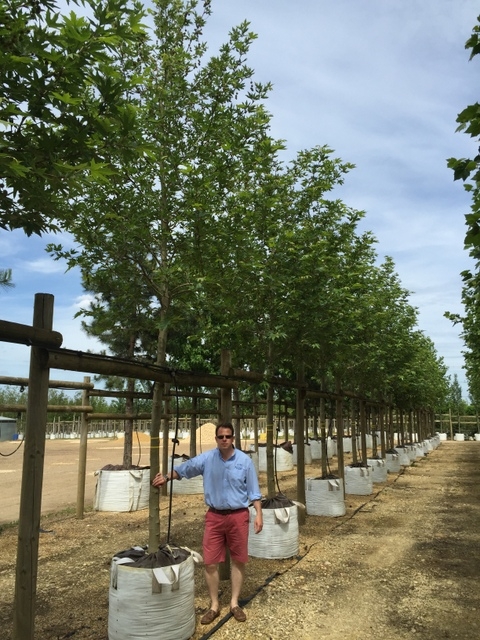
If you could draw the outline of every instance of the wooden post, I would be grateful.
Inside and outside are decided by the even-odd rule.
[[[324,397],[321,397],[320,400],[319,414],[320,428],[320,434],[322,433],[322,426],[326,431],[326,402]],[[322,389],[324,389],[324,385],[322,381]],[[320,439],[323,436],[321,435],[320,435]],[[330,410],[331,412],[331,408],[330,406]]]
[[[322,478],[326,480],[328,472],[327,469],[328,464],[327,455],[327,432],[326,421],[325,402],[323,402],[323,406],[321,403],[320,433],[321,451],[321,460]],[[333,412],[332,400],[330,400],[330,416]]]
[[[321,411],[320,406],[322,399],[324,403],[325,399],[321,397],[319,404],[315,404],[314,407],[314,417],[313,436],[316,441],[318,441],[319,437],[319,427]]]
[[[221,422],[232,422],[232,395],[231,388],[222,388],[221,391],[221,409],[220,407],[221,414],[220,418]],[[230,374],[231,366],[231,351],[222,348],[221,355],[221,376],[227,376]]]
[[[236,416],[234,420],[235,447],[241,450],[241,429],[240,406],[240,397],[238,388],[233,389],[233,397],[236,408],[235,412]]]
[[[304,505],[306,504],[305,483],[305,442],[304,438],[305,428],[305,389],[300,387],[297,391],[296,407],[295,438],[297,446],[297,501]],[[300,384],[304,384],[305,380],[305,369],[303,365],[299,369],[297,375],[297,380]],[[303,509],[298,509],[299,524],[305,524],[305,513]]]
[[[394,410],[393,405],[390,405],[388,409],[388,423],[387,427],[388,431],[388,441],[387,448],[392,450],[395,446],[394,428],[393,417]]]
[[[266,452],[267,474],[267,496],[270,498],[274,497],[275,493],[275,477],[274,458],[273,435],[274,409],[274,394],[272,385],[268,385],[267,392],[267,405],[266,409],[267,413],[266,420]]]
[[[130,417],[124,420],[123,465],[124,469],[131,469],[133,462],[132,453],[133,455],[133,438],[134,422],[133,418],[134,412],[134,402],[133,395],[135,388],[135,379],[131,378],[127,378],[127,392],[129,392],[125,400],[125,413],[129,415]]]
[[[372,437],[372,458],[375,458],[378,454],[378,441],[377,437],[378,417],[378,408],[370,407],[369,410],[369,432]]]
[[[363,464],[367,465],[367,453],[366,436],[367,422],[365,402],[362,398],[359,402],[360,410],[360,430],[361,446],[362,460]]]
[[[13,634],[13,640],[34,640],[34,632],[39,538],[47,414],[49,370],[45,351],[38,347],[31,347],[25,436],[18,533]],[[54,298],[51,294],[35,294],[33,328],[52,330]]]
[[[355,409],[355,404],[353,400],[349,403],[351,404],[350,419],[350,435],[352,442],[352,464],[357,464],[358,460],[358,452],[357,427]]]
[[[86,470],[87,452],[88,424],[86,412],[82,412],[80,420],[80,436],[79,459],[77,486],[76,519],[83,519],[84,515],[85,497],[85,486]],[[89,406],[90,402],[89,393],[89,388],[84,388],[82,394],[82,406]],[[90,383],[90,377],[85,375],[84,380],[86,384]]]
[[[383,404],[379,406],[378,413],[379,422],[380,438],[380,457],[385,460],[386,454],[386,449],[385,426],[385,407]]]
[[[258,411],[257,396],[255,392],[254,397],[254,416],[253,420],[254,438],[254,449],[257,453],[258,455]]]
[[[190,417],[190,446],[189,453],[190,457],[195,457],[197,453],[197,442],[196,438],[197,430],[197,420],[198,400],[197,396],[198,388],[194,386],[193,390],[192,405],[192,413]]]
[[[344,464],[343,437],[344,433],[343,426],[343,400],[341,396],[341,386],[339,381],[337,379],[336,388],[336,392],[337,396],[336,401],[336,424],[337,446],[338,476],[343,480],[344,497],[345,495],[345,484],[344,479],[345,475]]]

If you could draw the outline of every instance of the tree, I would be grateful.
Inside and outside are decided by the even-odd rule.
[[[145,37],[141,21],[145,15],[142,4],[126,0],[71,0],[84,8],[85,15],[61,14],[55,1],[0,0],[0,121],[3,133],[0,148],[0,228],[8,230],[21,228],[29,235],[59,228],[64,220],[62,200],[79,193],[87,181],[106,181],[112,171],[105,153],[113,144],[129,156],[139,152],[138,144],[130,137],[135,114],[128,97],[128,92],[137,82],[136,78],[121,72],[122,58],[127,48],[136,46]]]
[[[113,300],[108,301],[109,281],[122,277],[124,293],[114,288],[113,293],[137,299],[143,321],[156,329],[156,343],[151,356],[159,366],[167,362],[169,332],[192,315],[192,300],[201,285],[201,261],[211,262],[211,248],[240,188],[257,165],[257,151],[267,138],[269,116],[261,106],[269,87],[253,81],[253,71],[246,65],[246,56],[254,37],[247,22],[235,27],[217,55],[205,60],[206,45],[202,40],[202,31],[210,11],[210,0],[156,0],[154,17],[155,41],[147,45],[128,63],[142,75],[143,80],[136,96],[138,115],[134,137],[148,145],[150,156],[127,160],[112,146],[109,151],[109,162],[117,173],[104,187],[87,189],[77,198],[63,203],[69,211],[69,228],[79,244],[75,251],[66,251],[60,246],[51,246],[52,253],[68,260],[70,266],[77,264],[89,279],[89,286],[113,309]],[[154,390],[152,424],[152,444],[158,437],[161,413],[162,385],[156,384]],[[154,547],[158,529],[152,533],[149,544]],[[151,472],[155,474],[158,462],[152,461]],[[129,326],[135,335],[139,324]],[[125,317],[117,316],[116,321],[121,324]]]
[[[478,293],[480,288],[480,148],[479,153],[474,158],[448,159],[448,165],[454,172],[454,180],[462,180],[466,191],[471,194],[472,200],[469,214],[465,216],[467,230],[465,240],[465,246],[474,262],[473,268],[462,272],[463,285],[462,290],[462,300],[465,310],[464,314],[453,314],[447,311],[444,315],[455,324],[460,323],[462,327],[461,336],[465,343],[466,349],[463,353],[465,357],[465,365],[470,395],[472,402],[477,408],[480,404],[480,301]],[[478,102],[466,107],[457,117],[458,126],[457,131],[461,131],[480,142],[480,106]],[[470,50],[470,60],[480,53],[480,15],[470,37],[466,42],[465,48]]]
[[[0,288],[4,288],[13,287],[15,286],[13,282],[12,281],[12,273],[11,269],[0,269]]]

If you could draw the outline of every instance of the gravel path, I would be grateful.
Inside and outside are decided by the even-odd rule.
[[[476,640],[480,637],[480,442],[442,442],[439,448],[398,474],[390,474],[386,483],[375,486],[371,496],[346,496],[347,515],[337,518],[309,516],[300,529],[298,558],[279,560],[250,559],[244,591],[247,621],[240,624],[228,616],[229,583],[222,583],[222,615],[212,627],[204,627],[197,622],[208,604],[201,566],[195,572],[197,624],[193,639],[282,640],[295,637],[301,640],[338,640],[367,638],[371,640],[443,639]],[[89,512],[82,521],[62,514],[46,516],[41,525],[49,532],[41,536],[38,578],[36,640],[107,640],[109,564],[113,553],[146,541],[149,516],[145,511],[119,514]],[[16,528],[0,528],[0,640],[10,640],[15,566]],[[204,508],[202,496],[176,496],[172,514],[172,541],[200,551]],[[285,473],[278,479],[283,492],[294,498],[295,471]],[[165,532],[168,509],[163,498],[161,527]],[[318,475],[318,468],[309,467],[307,475]],[[261,486],[266,484],[261,473]]]
[[[295,638],[306,640],[338,640],[364,638],[371,640],[441,639],[476,640],[480,635],[480,442],[448,442],[424,459],[420,459],[351,516],[341,520],[328,536],[308,540],[309,548],[297,563],[263,589],[247,607],[248,621],[242,626],[231,620],[215,634],[216,640],[240,638],[247,640]]]

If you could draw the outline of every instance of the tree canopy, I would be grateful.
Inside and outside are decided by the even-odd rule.
[[[130,133],[136,116],[128,95],[138,82],[135,76],[123,73],[123,59],[129,48],[135,48],[145,36],[142,20],[146,12],[141,4],[127,0],[72,0],[72,4],[81,5],[83,15],[62,12],[55,1],[0,0],[0,124],[2,131],[0,150],[0,229],[23,229],[27,235],[64,227],[62,201],[81,192],[87,181],[106,181],[113,170],[104,153],[113,144],[131,157],[141,151]]]
[[[72,233],[77,245],[72,251],[51,244],[50,253],[81,269],[85,287],[96,301],[85,311],[85,328],[118,355],[215,371],[214,359],[221,347],[232,349],[236,365],[295,376],[297,368],[307,363],[307,376],[412,404],[432,405],[441,394],[445,370],[432,345],[417,329],[415,312],[389,258],[379,265],[372,233],[359,231],[358,224],[365,214],[350,207],[337,196],[352,165],[337,158],[327,145],[315,145],[286,162],[287,143],[273,138],[267,103],[271,85],[257,80],[246,59],[255,36],[247,21],[233,27],[219,50],[210,56],[203,31],[212,10],[210,0],[155,0],[152,11],[153,27],[149,32],[141,25],[145,12],[141,5],[127,0],[87,1],[82,15],[61,12],[53,0],[38,5],[14,0],[1,4],[2,67],[6,80],[2,87],[2,162],[3,189],[0,195],[0,226],[5,229],[22,228],[28,234],[59,228]],[[422,368],[429,378],[419,392]]]
[[[449,312],[445,314],[455,324],[460,323],[462,327],[461,335],[465,344],[464,359],[470,395],[473,403],[476,407],[480,406],[480,302],[478,293],[480,286],[480,147],[479,152],[474,158],[452,158],[448,159],[448,166],[454,171],[454,180],[462,180],[464,188],[471,196],[471,203],[470,212],[465,216],[466,226],[465,246],[473,262],[473,268],[463,271],[461,275],[463,280],[462,295],[462,301],[464,308],[464,313],[456,314]],[[480,104],[477,102],[466,107],[457,117],[458,126],[457,130],[465,133],[480,143]],[[470,60],[474,59],[480,52],[480,15],[470,37],[466,40],[465,48],[470,51]]]

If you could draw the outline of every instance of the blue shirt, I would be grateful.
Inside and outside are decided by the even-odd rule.
[[[206,504],[217,509],[236,509],[248,506],[251,501],[260,500],[261,496],[256,470],[250,457],[242,451],[235,449],[233,455],[227,460],[223,459],[218,447],[198,455],[176,467],[174,471],[182,478],[191,478],[203,474],[204,496]]]

